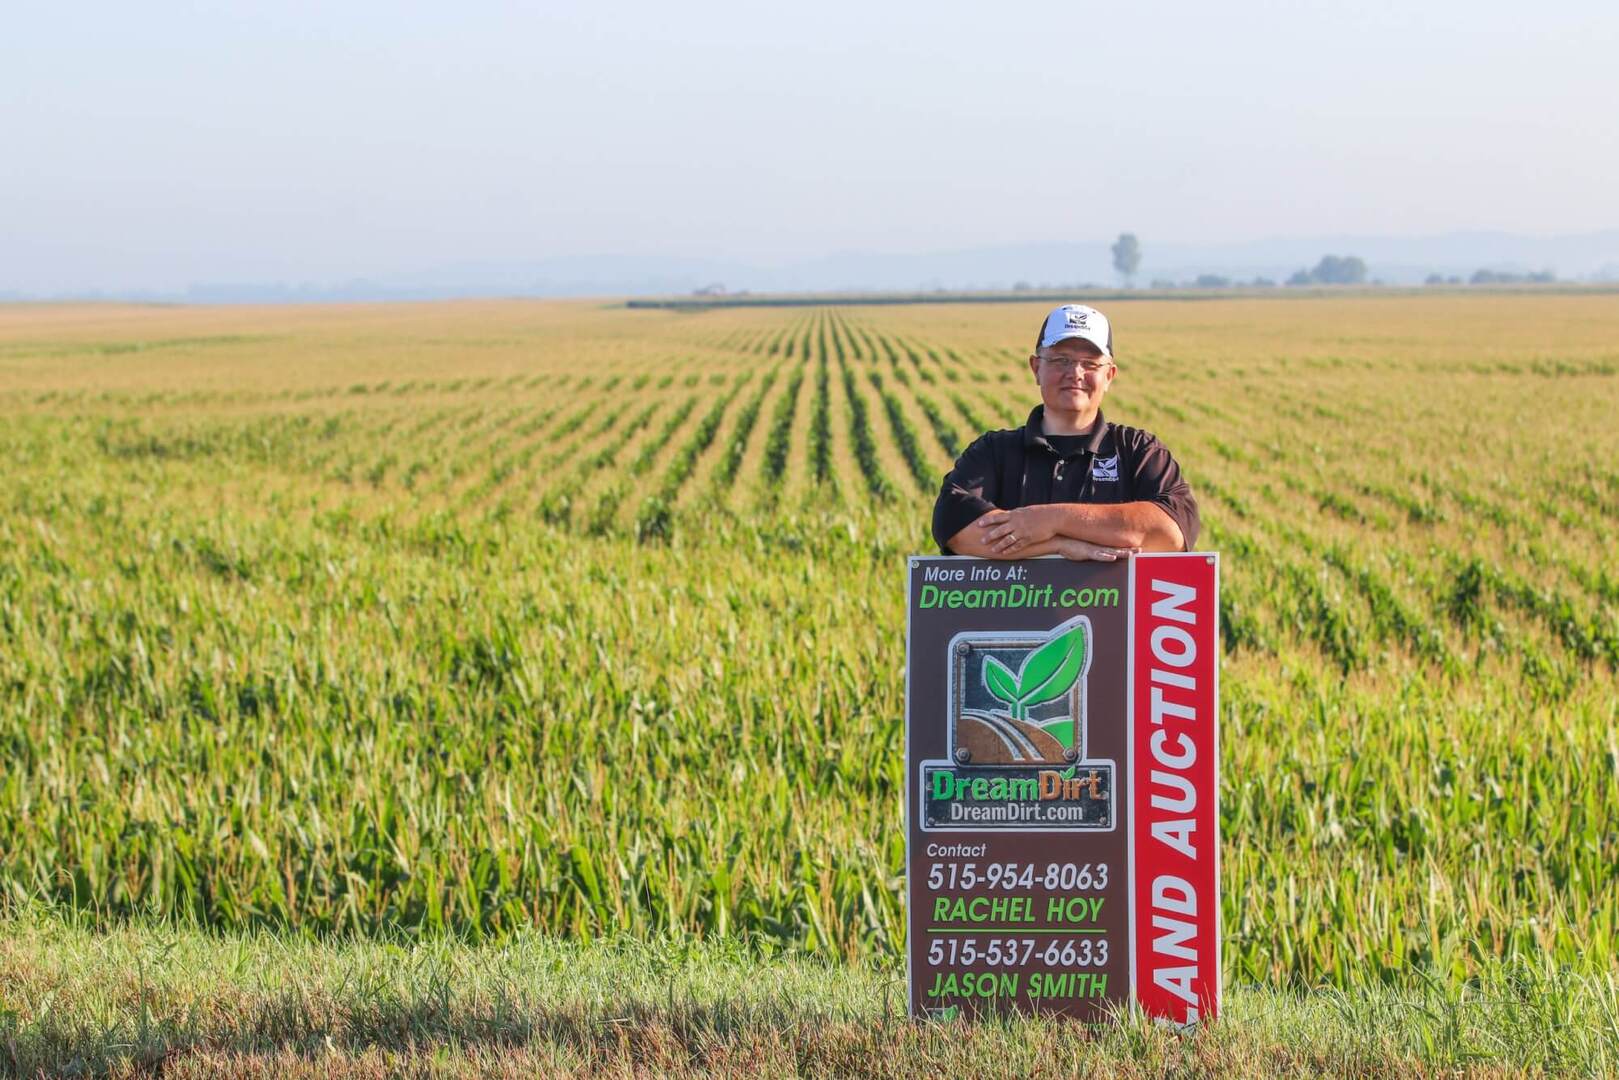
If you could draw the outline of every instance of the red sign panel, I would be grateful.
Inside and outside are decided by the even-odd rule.
[[[1147,1012],[1186,1024],[1215,1016],[1220,998],[1218,863],[1217,568],[1212,558],[1144,555],[1134,560],[1131,596],[1132,642],[1131,709],[1131,808],[1132,982],[1137,1000]]]

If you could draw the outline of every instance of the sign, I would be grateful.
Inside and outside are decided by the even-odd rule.
[[[913,557],[909,563],[906,751],[909,1007],[913,1016],[1031,1012],[1099,1019],[1108,1007],[1134,999],[1150,1014],[1184,1025],[1215,1016],[1220,1000],[1217,789],[1218,567],[1213,554],[1144,554],[1116,564],[1045,559],[1005,562],[949,557]]]

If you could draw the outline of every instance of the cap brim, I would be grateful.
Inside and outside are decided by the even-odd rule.
[[[1040,348],[1046,348],[1066,340],[1083,340],[1095,346],[1103,356],[1112,356],[1105,342],[1099,341],[1089,333],[1081,330],[1067,330],[1041,341]]]

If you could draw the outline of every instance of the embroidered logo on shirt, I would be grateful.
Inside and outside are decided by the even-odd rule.
[[[1094,458],[1092,464],[1092,480],[1097,481],[1115,481],[1119,480],[1118,469],[1118,455],[1116,454],[1106,459]]]

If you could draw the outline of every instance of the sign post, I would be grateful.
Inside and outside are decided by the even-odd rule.
[[[1217,779],[1218,566],[1210,553],[1144,554],[1116,564],[1048,559],[1006,562],[946,557],[913,557],[909,562],[907,701],[907,902],[909,1001],[913,1017],[1028,1012],[1099,1019],[1109,1007],[1134,999],[1149,1013],[1182,1025],[1213,1017],[1220,1003]]]

